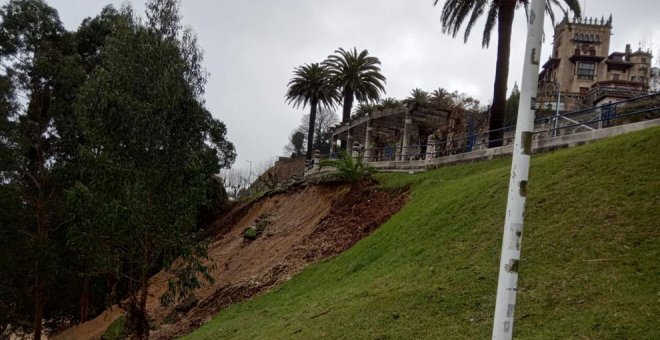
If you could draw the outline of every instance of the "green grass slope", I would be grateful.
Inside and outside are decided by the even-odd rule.
[[[481,339],[490,337],[510,162],[510,157],[492,161],[448,167],[421,174],[386,174],[378,176],[384,186],[411,185],[412,193],[409,203],[372,235],[337,257],[311,266],[287,283],[267,294],[223,311],[214,319],[187,337],[194,339],[275,339],[346,338],[377,339],[448,338]],[[660,228],[660,127],[601,141],[586,146],[533,156],[529,183],[515,328],[515,337],[522,339],[660,339]]]

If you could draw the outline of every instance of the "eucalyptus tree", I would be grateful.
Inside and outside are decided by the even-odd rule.
[[[76,283],[62,287],[63,282],[70,282],[75,273],[70,271],[75,258],[68,258],[62,224],[62,186],[55,178],[56,169],[64,165],[57,116],[65,113],[72,102],[73,89],[81,74],[76,66],[71,36],[64,30],[56,10],[40,0],[11,0],[0,8],[0,82],[1,86],[0,159],[0,190],[2,197],[2,219],[0,229],[0,309],[4,312],[0,322],[0,330],[31,331],[36,339],[42,336],[44,325],[71,317],[71,310],[66,310]]]
[[[386,78],[381,74],[380,66],[381,62],[378,58],[370,55],[366,49],[358,53],[355,47],[352,49],[346,50],[339,48],[322,63],[329,69],[334,84],[340,88],[343,102],[342,121],[344,123],[349,122],[354,100],[356,99],[360,102],[367,102],[373,104],[377,103],[380,98],[381,94],[385,94],[384,84],[386,83]]]
[[[185,297],[202,284],[200,276],[210,280],[204,245],[197,230],[196,221],[200,206],[208,203],[207,183],[220,169],[230,166],[235,158],[234,146],[226,138],[226,125],[213,117],[204,106],[202,97],[206,74],[200,64],[201,54],[190,31],[180,28],[178,1],[155,0],[148,3],[148,26],[143,26],[129,7],[121,11],[122,20],[114,27],[101,51],[100,66],[95,69],[81,89],[74,107],[81,128],[80,163],[80,181],[67,192],[68,202],[77,207],[75,224],[70,233],[71,244],[92,259],[95,271],[124,279],[129,296],[124,306],[128,313],[130,330],[139,338],[148,338],[149,320],[146,308],[150,276],[163,266],[172,273],[168,291],[161,298],[161,303],[170,303],[178,298]]]
[[[317,110],[320,106],[331,110],[339,99],[339,94],[337,89],[333,84],[330,77],[331,75],[327,67],[319,63],[312,63],[303,65],[295,68],[293,77],[288,84],[288,89],[285,97],[287,103],[291,104],[295,107],[305,107],[309,105],[310,109],[309,118],[309,125],[307,135],[307,144],[306,157],[309,161],[312,157]]]
[[[512,28],[516,9],[522,7],[527,12],[530,0],[446,0],[443,5],[441,15],[442,31],[456,37],[465,22],[464,41],[467,42],[472,29],[480,17],[485,14],[486,18],[482,39],[482,47],[487,48],[490,43],[492,30],[497,26],[497,56],[492,104],[490,112],[490,122],[489,147],[502,146],[503,131],[507,86]],[[566,16],[570,10],[576,15],[580,16],[579,0],[566,0],[560,1],[567,5],[567,10],[562,7],[559,0],[547,0],[546,11],[554,23],[553,5],[559,6]],[[435,6],[441,1],[433,0],[433,5]]]
[[[102,50],[107,40],[116,29],[118,29],[124,20],[120,12],[110,4],[102,9],[97,16],[84,19],[75,33],[76,45],[76,51],[80,58],[85,69],[88,73],[92,71],[97,67],[101,65]]]

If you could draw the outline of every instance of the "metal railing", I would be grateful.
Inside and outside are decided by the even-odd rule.
[[[660,117],[660,92],[631,99],[616,102],[562,114],[551,113],[546,116],[535,118],[535,124],[534,139],[550,138],[582,132],[596,130],[607,127]],[[499,142],[503,145],[507,145],[513,142],[515,133],[515,124],[498,129],[472,133],[447,140],[439,140],[432,144],[417,144],[405,146],[397,145],[391,145],[367,149],[363,148],[351,150],[353,155],[360,157],[367,162],[424,160],[433,159],[487,148],[489,144]],[[502,138],[489,141],[488,137],[491,132],[502,132]],[[338,158],[338,153],[334,152],[329,154],[320,155],[320,158]],[[308,169],[313,168],[313,162],[309,162]],[[537,111],[538,115],[543,111]]]

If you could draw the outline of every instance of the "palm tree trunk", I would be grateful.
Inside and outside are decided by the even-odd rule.
[[[311,161],[313,152],[314,132],[316,116],[317,108],[317,101],[313,99],[311,103],[308,133],[307,140],[307,146],[306,159]]]
[[[343,108],[342,119],[342,123],[348,122],[350,119],[350,115],[352,108],[354,97],[354,91],[348,89],[344,91]]]
[[[347,88],[344,92],[343,106],[342,119],[342,123],[346,123],[350,121],[350,116],[352,108],[354,97],[354,91]],[[346,140],[341,140],[341,150],[347,150]]]
[[[516,0],[505,0],[500,6],[498,17],[498,40],[496,70],[494,85],[493,100],[490,115],[490,119],[489,148],[497,147],[502,145],[504,118],[509,68],[510,44],[514,14],[516,4]]]

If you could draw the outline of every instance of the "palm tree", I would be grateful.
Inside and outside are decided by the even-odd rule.
[[[419,88],[414,88],[411,92],[409,97],[404,100],[405,102],[410,103],[426,103],[429,101],[430,97],[429,93]]]
[[[361,118],[376,110],[379,110],[378,105],[370,104],[371,103],[362,102],[364,103],[359,103],[356,108],[355,112],[352,117],[354,119]]]
[[[316,113],[319,106],[325,107],[329,109],[334,108],[335,103],[339,101],[339,94],[337,89],[331,82],[330,73],[326,67],[318,63],[312,63],[303,65],[295,68],[293,77],[288,84],[288,89],[285,96],[287,104],[293,104],[294,108],[301,107],[310,106],[309,126],[307,141],[307,148],[306,157],[308,160],[312,158]]]
[[[400,101],[395,98],[391,97],[387,97],[387,98],[382,99],[378,105],[379,109],[383,109],[400,107],[401,105],[401,101]]]
[[[380,73],[380,62],[378,58],[369,55],[366,49],[358,54],[356,48],[347,51],[340,47],[333,56],[331,54],[323,64],[327,66],[332,76],[335,85],[341,89],[341,94],[343,98],[343,102],[342,123],[349,122],[354,98],[361,102],[369,102],[374,103],[379,100],[381,93],[385,93],[384,85],[387,79]]]
[[[493,100],[490,115],[490,122],[489,147],[502,146],[503,130],[492,131],[503,128],[509,66],[511,32],[514,19],[515,9],[521,6],[527,11],[530,0],[447,0],[442,7],[441,20],[443,33],[451,34],[454,38],[460,30],[463,23],[467,19],[464,34],[464,41],[466,42],[477,19],[486,12],[486,21],[481,45],[485,48],[489,46],[491,33],[496,23],[498,33],[496,70],[493,94]],[[560,0],[546,0],[546,10],[554,24],[554,14],[551,5],[558,5],[567,16],[567,10],[560,6]],[[575,15],[580,16],[579,0],[562,0]],[[437,5],[440,0],[433,0],[433,6]]]

